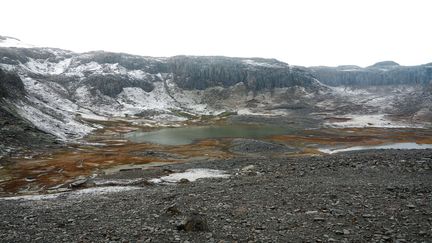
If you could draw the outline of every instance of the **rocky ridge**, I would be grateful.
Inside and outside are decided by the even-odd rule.
[[[414,85],[430,87],[432,84],[432,63],[415,66],[402,66],[395,62],[391,61],[383,61],[385,62],[380,62],[365,68],[357,67],[359,66],[348,65],[333,67],[318,66],[309,68],[317,79],[326,84],[333,86],[358,86],[363,87],[381,85]]]

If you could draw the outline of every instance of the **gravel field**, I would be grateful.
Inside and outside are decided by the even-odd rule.
[[[376,150],[311,157],[277,159],[263,158],[241,158],[213,161],[201,161],[171,165],[149,171],[126,171],[98,179],[111,180],[141,178],[148,179],[166,173],[179,172],[193,168],[205,168],[225,171],[231,177],[199,179],[195,181],[182,180],[178,183],[165,184],[135,183],[133,190],[123,191],[119,187],[102,194],[89,194],[66,193],[51,199],[33,200],[0,200],[0,242],[7,242],[432,242],[432,150]]]

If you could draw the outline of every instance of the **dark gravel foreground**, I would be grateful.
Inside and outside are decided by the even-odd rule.
[[[33,201],[10,201],[0,200],[0,242],[237,242],[432,242],[432,150],[388,150],[384,151],[368,151],[316,157],[277,159],[236,159],[220,161],[206,161],[168,166],[174,170],[193,168],[211,168],[225,170],[234,176],[227,179],[205,179],[173,185],[146,185],[139,190],[74,198],[63,196],[56,199]],[[201,226],[209,226],[207,231],[185,231],[193,229],[206,229],[206,227],[178,227],[184,219],[196,211],[202,220]]]

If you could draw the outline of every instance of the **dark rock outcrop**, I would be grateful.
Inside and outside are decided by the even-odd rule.
[[[173,75],[174,81],[180,88],[192,90],[193,89],[202,90],[211,87],[219,86],[228,87],[243,82],[249,89],[254,91],[284,87],[289,87],[297,85],[309,88],[316,88],[317,84],[313,77],[307,69],[292,66],[274,59],[254,58],[235,58],[219,56],[176,56],[168,58],[162,58],[146,57],[120,53],[103,52],[99,51],[82,54],[77,57],[77,64],[85,64],[93,61],[99,64],[117,64],[130,70],[141,70],[150,74],[169,73]],[[149,81],[159,81],[154,78]]]
[[[271,90],[275,88],[300,86],[313,91],[319,89],[320,85],[313,76],[308,69],[289,65],[275,59],[253,58],[237,58],[218,56],[176,56],[167,58],[149,57],[120,53],[98,51],[79,54],[64,50],[49,48],[0,48],[0,63],[17,67],[22,64],[26,66],[41,65],[56,65],[65,60],[71,59],[65,70],[81,69],[81,73],[65,75],[51,71],[36,72],[27,68],[16,68],[19,73],[34,79],[50,81],[63,85],[68,91],[72,91],[82,84],[91,86],[94,90],[98,90],[103,94],[113,97],[121,93],[122,89],[128,87],[139,87],[146,91],[151,91],[153,87],[152,83],[171,77],[180,88],[190,90],[203,90],[214,86],[229,87],[243,82],[247,89],[252,91]],[[118,68],[125,70],[133,70],[142,71],[143,75],[133,78],[120,72],[113,72],[112,68]],[[102,70],[88,68],[92,62],[101,65]]]
[[[15,74],[0,69],[0,99],[3,98],[16,99],[21,97],[25,95],[25,92],[23,83],[19,76]]]
[[[391,61],[384,61],[365,68],[361,68],[357,66],[319,67],[311,67],[309,68],[318,79],[325,84],[333,86],[345,85],[354,86],[388,85],[429,85],[432,80],[432,63],[416,66],[401,66],[395,62]]]
[[[0,164],[2,161],[2,157],[12,154],[16,154],[22,152],[35,149],[43,149],[48,147],[52,148],[59,145],[54,136],[43,132],[36,128],[32,124],[15,113],[13,109],[6,104],[0,101]]]
[[[268,142],[252,139],[236,138],[238,139],[234,139],[231,143],[230,151],[238,153],[250,154],[257,153],[261,153],[265,154],[272,153],[270,154],[281,153],[292,152],[296,150],[287,146],[283,144],[279,144],[270,142]]]
[[[13,48],[15,47],[8,48],[0,47],[0,63],[8,64],[13,65],[18,65],[21,63],[26,63],[33,59],[38,59],[50,62],[58,62],[67,58],[73,57],[74,53],[64,50],[53,48]]]
[[[28,121],[22,118],[15,110],[8,100],[20,100],[25,99],[25,94],[26,94],[23,83],[19,76],[13,73],[0,69],[0,150],[0,163],[3,156],[31,148],[42,148],[55,143],[55,137],[41,131],[36,128]]]
[[[194,212],[189,216],[182,221],[177,227],[178,230],[183,230],[187,232],[207,231],[209,231],[209,228],[208,223],[204,215]]]
[[[95,62],[101,64],[115,64],[117,63],[123,67],[133,70],[142,70],[151,74],[164,73],[168,72],[166,62],[164,61],[166,58],[147,57],[122,53],[117,53],[101,51],[95,51],[82,54],[78,54],[77,58],[78,64],[85,64],[91,62]]]
[[[111,97],[115,97],[123,91],[123,88],[132,87],[138,87],[148,92],[152,91],[154,87],[152,82],[154,79],[153,75],[151,80],[143,79],[145,80],[134,79],[124,75],[104,74],[94,74],[84,79],[83,83],[88,85],[94,89],[94,91],[99,90],[103,94]]]
[[[253,58],[249,59],[243,58],[234,58],[217,56],[211,57],[177,56],[169,59],[168,63],[170,70],[174,75],[174,80],[181,88],[188,89],[198,89],[200,90],[216,86],[228,87],[243,82],[249,90],[257,91],[261,90],[285,87],[298,86],[309,88],[316,88],[318,84],[308,70],[297,67],[292,67],[285,63],[273,59]]]

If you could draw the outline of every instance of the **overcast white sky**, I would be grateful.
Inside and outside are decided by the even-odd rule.
[[[353,64],[365,66],[384,60],[393,60],[404,65],[413,65],[432,62],[432,0],[279,0],[135,0],[71,0],[67,1],[49,0],[1,0],[0,34],[16,37],[27,43],[42,46],[56,47],[81,52],[93,50],[103,50],[153,56],[192,55],[218,55],[248,57],[264,57],[275,58],[296,65],[330,65]]]

